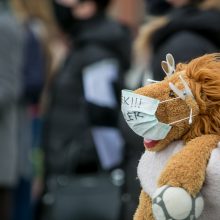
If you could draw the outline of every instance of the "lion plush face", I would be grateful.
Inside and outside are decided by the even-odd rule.
[[[145,86],[135,91],[136,94],[149,97],[159,100],[161,101],[157,109],[156,114],[158,121],[171,125],[172,127],[167,136],[163,139],[158,141],[150,140],[144,140],[145,148],[150,151],[159,151],[165,148],[170,143],[175,140],[184,139],[182,140],[187,141],[203,134],[219,134],[220,128],[220,63],[216,54],[202,56],[192,61],[188,64],[181,64],[177,66],[177,70],[173,74],[166,77],[163,81]],[[183,100],[176,92],[171,89],[170,84],[172,84],[180,91],[184,91],[184,85],[180,78],[180,75],[188,85],[191,91],[193,96],[187,96]],[[190,114],[193,115],[192,119],[192,123],[189,123],[189,118]]]
[[[180,98],[170,89],[169,84],[171,82],[180,90],[184,89],[184,88],[180,80],[179,75],[182,75],[187,82],[189,81],[188,77],[185,75],[185,71],[180,71],[182,72],[177,72],[170,77],[165,79],[161,82],[149,85],[139,89],[134,92],[138,94],[160,100],[161,102],[156,112],[156,116],[158,120],[163,123],[170,124],[172,125],[172,128],[168,134],[165,139],[158,141],[154,141],[152,145],[152,140],[144,140],[144,144],[147,149],[151,151],[157,151],[161,150],[166,146],[173,141],[181,138],[185,134],[189,131],[190,127],[188,117],[189,119],[191,109],[188,103]],[[195,104],[194,107],[192,105],[192,111],[194,115],[199,112]]]

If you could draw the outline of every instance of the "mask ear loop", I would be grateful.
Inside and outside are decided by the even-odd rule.
[[[176,98],[169,99],[162,101],[159,102],[159,104],[165,103],[171,101],[177,100],[178,99],[182,99],[179,97],[174,97]]]
[[[170,125],[181,122],[182,121],[189,119],[188,122],[190,126],[192,123],[192,118],[196,116],[197,115],[193,115],[193,112],[191,107],[190,109],[190,113],[189,117],[182,119],[168,124]],[[180,99],[180,97],[178,97],[171,99],[162,101],[158,104],[164,103],[170,101],[177,100],[175,99]]]
[[[189,123],[191,126],[192,122],[192,116],[193,118],[192,111],[192,107],[190,110]]]
[[[169,125],[173,125],[181,122],[185,120],[189,119],[189,125],[190,123],[190,117],[185,117],[187,118],[180,119],[180,120],[169,123]],[[192,118],[198,115],[191,115],[191,120],[192,122]]]

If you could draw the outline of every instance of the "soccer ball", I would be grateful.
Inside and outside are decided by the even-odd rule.
[[[187,192],[182,188],[176,187],[164,186],[156,190],[153,196],[153,202],[152,206],[154,218],[157,220],[194,220],[198,219],[202,212],[204,208],[204,201],[200,193],[195,198],[193,197]]]

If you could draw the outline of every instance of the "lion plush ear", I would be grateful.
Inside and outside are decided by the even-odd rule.
[[[172,53],[171,55],[170,53],[166,55],[166,61],[162,61],[161,64],[161,66],[164,72],[166,73],[167,77],[170,77],[175,71],[175,61],[172,55]]]

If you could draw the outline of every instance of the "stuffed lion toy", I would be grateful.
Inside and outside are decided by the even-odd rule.
[[[193,60],[187,64],[178,64],[175,69],[175,62],[171,54],[167,54],[166,61],[162,61],[162,67],[167,76],[160,82],[155,82],[139,89],[133,92],[128,90],[122,90],[122,111],[125,119],[130,128],[136,133],[144,138],[145,153],[141,157],[138,167],[138,175],[142,188],[139,204],[133,220],[220,220],[220,145],[218,145],[220,138],[220,54],[211,54],[200,57]]]

